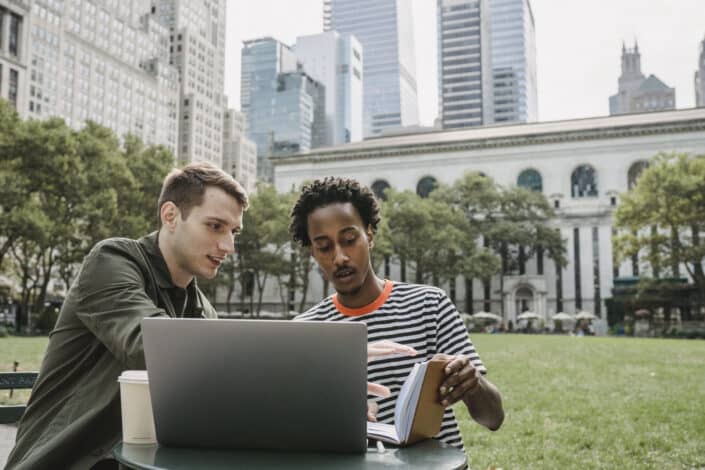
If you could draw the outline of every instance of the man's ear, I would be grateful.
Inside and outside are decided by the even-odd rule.
[[[175,227],[180,214],[179,208],[171,201],[167,201],[160,207],[160,218],[163,226],[172,232]]]
[[[370,226],[368,226],[366,230],[366,234],[368,239],[369,248],[372,249],[374,246],[374,234]]]

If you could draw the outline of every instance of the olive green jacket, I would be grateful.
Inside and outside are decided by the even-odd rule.
[[[184,290],[175,286],[157,244],[157,231],[137,241],[123,238],[108,239],[97,244],[86,257],[77,278],[68,293],[54,329],[25,413],[19,424],[16,443],[8,460],[6,469],[87,469],[106,456],[121,437],[121,419],[118,377],[124,369],[146,369],[140,324],[144,317],[167,316],[216,317],[216,312],[193,281],[187,288],[189,303],[184,307]]]

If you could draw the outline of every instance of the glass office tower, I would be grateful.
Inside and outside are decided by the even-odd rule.
[[[537,104],[536,56],[534,19],[529,0],[489,0],[490,10],[491,52],[494,94],[494,122],[531,122],[538,120]]]
[[[415,53],[411,7],[411,0],[324,0],[324,30],[336,30],[341,34],[352,34],[359,40],[365,53],[363,68],[364,83],[363,96],[363,125],[365,137],[380,135],[384,129],[418,125],[418,109],[416,75]]]
[[[241,105],[246,117],[246,130],[248,137],[256,143],[258,156],[257,167],[258,178],[271,182],[273,178],[272,167],[268,157],[300,153],[322,145],[325,141],[325,87],[305,73],[298,64],[295,56],[289,47],[272,38],[263,38],[245,42],[242,53]]]
[[[437,0],[439,115],[443,128],[457,128],[490,124],[493,120],[493,102],[492,71],[490,53],[489,9],[487,0]]]

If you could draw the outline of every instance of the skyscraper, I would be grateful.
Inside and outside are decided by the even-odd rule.
[[[325,140],[325,87],[305,73],[297,62],[296,57],[289,47],[272,38],[263,38],[245,42],[242,53],[241,105],[246,117],[246,133],[256,143],[258,156],[257,169],[258,177],[267,181],[272,181],[272,170],[269,157],[303,152],[322,145]]]
[[[414,125],[418,124],[418,110],[415,53],[411,7],[411,0],[324,0],[324,30],[336,30],[341,34],[352,34],[359,40],[365,52],[365,58],[363,66],[364,85],[363,96],[363,133],[365,137],[379,135],[383,129]]]
[[[22,116],[26,116],[27,112],[26,97],[26,82],[28,78],[27,66],[29,57],[28,46],[28,15],[30,8],[29,2],[17,1],[9,1],[1,0],[0,5],[0,98],[6,99],[18,112]]]
[[[437,0],[439,115],[443,128],[454,128],[483,125],[493,122],[493,103],[492,72],[490,52],[489,11],[487,0]]]
[[[324,146],[337,145],[362,140],[363,113],[363,51],[361,45],[354,36],[349,34],[341,35],[334,31],[329,31],[324,33],[297,37],[295,53],[305,72],[325,86],[326,134]]]
[[[178,157],[180,162],[209,161],[219,167],[222,163],[223,115],[225,110],[224,87],[225,33],[226,0],[153,0],[151,11],[160,22],[168,28],[170,43],[170,62],[178,69],[180,82],[179,142]],[[107,0],[112,2],[117,4],[117,0]]]
[[[162,144],[176,152],[178,137],[178,71],[169,64],[169,31],[152,16],[149,5],[140,0],[94,2],[83,0],[70,2],[33,2],[29,13],[19,24],[20,36],[27,41],[19,43],[19,53],[26,57],[28,69],[18,95],[27,97],[19,113],[35,119],[42,119],[54,116],[64,118],[69,126],[79,129],[89,119],[110,128],[121,138],[128,132],[141,138],[148,144]],[[2,4],[18,5],[13,1]]]
[[[694,82],[695,88],[695,107],[705,107],[705,38],[700,44],[699,49],[698,69],[695,73],[695,78]]]
[[[675,109],[675,89],[667,86],[653,74],[646,78],[641,70],[641,58],[638,46],[635,42],[634,49],[629,49],[623,44],[621,60],[621,74],[618,80],[618,93],[609,97],[610,115],[667,110]]]
[[[223,138],[223,169],[230,174],[239,182],[240,182],[248,193],[252,193],[256,189],[257,166],[257,149],[256,144],[245,136],[245,119],[242,113],[234,109],[227,109],[224,115]]]
[[[534,18],[529,0],[489,0],[490,14],[492,78],[494,90],[494,122],[532,122],[538,120],[535,31]]]

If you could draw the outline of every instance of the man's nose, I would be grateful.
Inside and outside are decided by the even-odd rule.
[[[231,233],[229,233],[223,237],[219,240],[218,249],[228,254],[232,254],[234,251],[234,235]]]
[[[342,265],[346,263],[349,259],[349,258],[345,252],[340,245],[335,245],[334,252],[334,264],[338,265]]]

